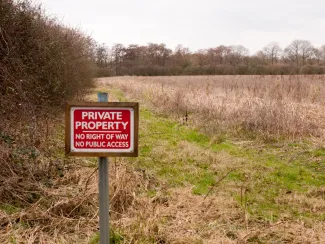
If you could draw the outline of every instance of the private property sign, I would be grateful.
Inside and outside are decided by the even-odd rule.
[[[100,157],[113,156],[138,156],[138,119],[139,115],[138,110],[138,103],[105,102],[107,103],[81,103],[67,104],[66,109],[66,154],[73,156],[96,156]]]

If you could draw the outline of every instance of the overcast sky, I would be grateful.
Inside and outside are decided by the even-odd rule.
[[[325,0],[240,0],[129,0],[36,0],[43,5],[49,15],[57,17],[63,22],[73,27],[78,27],[90,35],[98,42],[105,43],[110,46],[115,43],[130,44],[165,43],[168,47],[174,49],[177,44],[182,44],[193,51],[220,45],[242,45],[248,48],[252,54],[259,50],[271,41],[277,41],[283,47],[287,46],[293,39],[305,39],[311,41],[316,47],[325,44]]]

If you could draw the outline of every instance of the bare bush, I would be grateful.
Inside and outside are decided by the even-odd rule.
[[[12,124],[18,119],[25,115],[24,119],[45,114],[54,113],[55,109],[62,107],[66,100],[72,99],[84,94],[90,86],[92,88],[92,62],[93,44],[91,39],[80,32],[80,31],[63,26],[55,20],[47,18],[42,12],[40,8],[32,6],[28,1],[18,1],[6,0],[0,2],[0,102],[0,106],[2,117],[6,119],[11,118]]]
[[[1,177],[0,198],[1,196],[0,223],[1,227],[0,238],[0,243],[10,243],[10,240],[17,242],[30,243],[88,243],[91,238],[98,230],[98,169],[94,167],[82,167],[76,162],[71,161],[67,162],[62,159],[47,158],[46,161],[25,165],[25,173],[14,174],[16,169],[12,168],[8,169],[8,178]],[[145,189],[148,180],[140,173],[122,163],[114,164],[110,168],[110,212],[113,229],[127,224],[123,217],[135,214],[138,208],[142,208],[145,200],[138,196],[140,191]],[[133,231],[130,231],[127,235],[132,235]]]
[[[0,130],[0,159],[1,163],[0,172],[0,225],[12,231],[7,232],[1,231],[0,243],[8,243],[16,225],[25,224],[35,228],[31,234],[27,231],[20,236],[24,242],[33,243],[49,243],[45,233],[50,233],[53,239],[56,231],[60,232],[63,222],[67,228],[61,231],[71,232],[77,226],[70,224],[83,219],[93,219],[93,205],[88,204],[93,197],[91,194],[80,206],[81,197],[77,195],[69,199],[63,199],[60,195],[69,194],[61,180],[69,175],[68,183],[75,184],[79,182],[78,175],[68,173],[73,167],[61,157],[60,152],[63,148],[57,125],[63,122],[56,117],[61,118],[61,113],[67,100],[80,99],[93,85],[92,77],[93,63],[93,41],[78,30],[64,26],[57,21],[46,17],[41,8],[33,5],[28,1],[0,0]],[[58,186],[67,191],[58,193]]]

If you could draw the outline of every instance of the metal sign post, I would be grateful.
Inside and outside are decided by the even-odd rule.
[[[98,158],[99,168],[99,224],[100,240],[100,244],[109,244],[110,242],[110,238],[109,215],[109,171],[108,173],[109,166],[109,162],[107,157],[100,157]],[[98,92],[98,102],[108,102],[108,93],[102,93]]]
[[[98,93],[98,102],[75,102],[66,104],[65,139],[65,151],[67,156],[75,156],[98,157],[99,179],[99,218],[100,244],[110,244],[109,212],[109,162],[107,157],[138,157],[138,151],[139,112],[139,104],[136,102],[108,102],[108,93]]]

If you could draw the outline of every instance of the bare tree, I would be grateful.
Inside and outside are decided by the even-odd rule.
[[[295,62],[297,67],[299,67],[299,61],[302,60],[302,65],[305,65],[306,60],[310,58],[312,55],[313,47],[309,41],[305,40],[294,40],[284,51],[284,57],[292,62]]]
[[[322,45],[319,50],[320,50],[321,60],[323,61],[323,65],[325,65],[325,45]]]
[[[313,49],[314,49],[312,45],[309,41],[305,40],[302,40],[300,46],[300,50],[302,61],[302,65],[305,65],[305,61],[311,57],[313,53]]]
[[[164,45],[163,43],[159,45],[160,54],[162,62],[162,66],[164,67],[167,59],[172,53],[172,50],[167,48],[165,44]]]
[[[279,58],[282,51],[282,50],[278,43],[277,42],[273,42],[264,47],[262,51],[269,60],[271,60],[271,64],[273,65],[275,61],[276,63],[278,59]]]
[[[189,48],[182,46],[184,45],[178,44],[175,49],[175,54],[181,55],[182,56],[189,55],[191,53],[189,49]]]
[[[102,67],[107,67],[109,61],[108,54],[108,48],[105,44],[101,44],[96,47],[96,63],[99,67],[104,68]]]
[[[135,44],[131,44],[126,48],[125,49],[125,58],[126,60],[130,60],[134,61],[138,58],[139,54],[138,56],[138,50],[139,46]]]
[[[197,51],[193,54],[193,57],[194,63],[200,66],[203,66],[209,63],[209,60],[207,58],[207,50],[205,49],[201,49]]]
[[[313,48],[312,51],[312,57],[315,61],[316,60],[317,65],[320,65],[320,60],[322,59],[322,55],[321,50],[320,48]]]
[[[239,65],[249,54],[249,50],[243,46],[241,45],[230,46],[231,50],[230,58],[231,57],[230,63],[233,65]]]
[[[121,44],[114,44],[111,50],[112,50],[112,54],[114,59],[115,67],[115,71],[116,75],[120,75],[120,70],[119,68],[122,62],[125,55],[125,47]]]
[[[258,51],[255,55],[250,58],[255,59],[255,61],[257,60],[258,62],[257,63],[261,65],[263,65],[267,64],[267,62],[269,58],[269,57],[266,53],[262,51]]]
[[[209,62],[210,63],[214,65],[218,64],[217,63],[218,57],[219,56],[217,51],[216,48],[210,48],[206,50]]]
[[[299,66],[299,60],[300,54],[301,40],[294,40],[289,46],[285,48],[284,53],[284,58],[288,60],[293,63],[295,62],[297,67]]]
[[[169,50],[164,43],[159,44],[149,43],[147,47],[147,53],[150,60],[152,64],[159,65],[163,66],[164,68],[166,60],[172,52],[170,48]]]
[[[184,45],[178,44],[175,49],[174,54],[175,63],[185,68],[190,65],[190,60],[189,56],[191,55],[190,49],[182,46]]]
[[[231,48],[227,46],[221,45],[216,48],[216,52],[219,58],[219,64],[225,64],[228,60],[229,56],[231,53]]]

